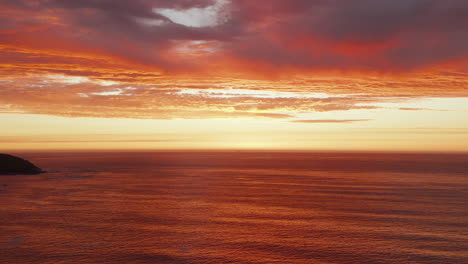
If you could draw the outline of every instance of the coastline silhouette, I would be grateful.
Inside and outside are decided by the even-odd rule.
[[[7,154],[0,154],[0,175],[8,175],[25,174],[30,175],[44,173],[45,171],[35,165],[27,160],[22,158]]]

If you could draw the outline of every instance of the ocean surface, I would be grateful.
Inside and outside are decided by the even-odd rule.
[[[101,264],[175,263],[180,264],[264,263],[357,264],[468,264],[468,154],[431,154],[244,152],[158,152],[152,153],[112,152],[80,153],[51,152],[47,153],[12,153],[28,159],[50,173],[28,176],[0,176],[0,263]]]

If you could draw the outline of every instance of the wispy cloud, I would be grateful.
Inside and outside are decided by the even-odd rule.
[[[384,98],[380,98],[356,95],[352,96],[293,92],[244,89],[234,90],[213,85],[197,89],[179,88],[175,89],[170,86],[165,86],[116,84],[104,85],[89,80],[71,81],[56,79],[31,79],[22,83],[12,82],[0,83],[0,111],[9,112],[24,112],[32,114],[42,114],[72,117],[92,117],[156,119],[168,119],[181,118],[188,119],[211,118],[229,118],[250,117],[283,119],[292,118],[298,113],[340,111],[362,109],[372,110],[378,108],[371,103],[388,100]]]
[[[418,108],[404,107],[400,107],[402,108],[398,108],[398,110],[405,111],[445,111],[447,110],[442,110],[426,108]]]
[[[360,122],[371,121],[372,119],[331,119],[319,119],[315,120],[293,120],[289,122],[298,123],[339,123],[349,123]]]

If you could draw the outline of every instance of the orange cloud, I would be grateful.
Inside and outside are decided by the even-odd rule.
[[[449,97],[467,96],[468,79],[466,74],[468,42],[464,29],[468,27],[468,21],[464,15],[468,5],[463,0],[439,1],[403,1],[362,0],[349,2],[299,0],[271,0],[268,4],[247,0],[225,1],[214,15],[214,20],[205,22],[203,26],[178,21],[156,10],[163,9],[182,14],[194,8],[202,9],[215,5],[217,0],[104,1],[34,0],[0,1],[0,88],[0,111],[19,111],[57,115],[171,119],[178,118],[256,117],[275,118],[287,118],[299,113],[361,109],[376,109],[371,103],[423,96]],[[271,97],[248,94],[223,97],[222,91],[230,89],[276,92]],[[208,89],[218,90],[218,95],[191,91]],[[313,93],[327,93],[325,98],[312,97]],[[190,91],[183,95],[178,91]]]

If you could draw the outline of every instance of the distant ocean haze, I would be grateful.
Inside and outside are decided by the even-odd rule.
[[[225,152],[76,152],[18,153],[50,173],[39,175],[0,176],[0,263],[187,263],[194,264],[217,263],[314,263],[323,264],[360,263],[405,263],[413,264],[468,263],[468,154],[462,154],[260,152]]]

